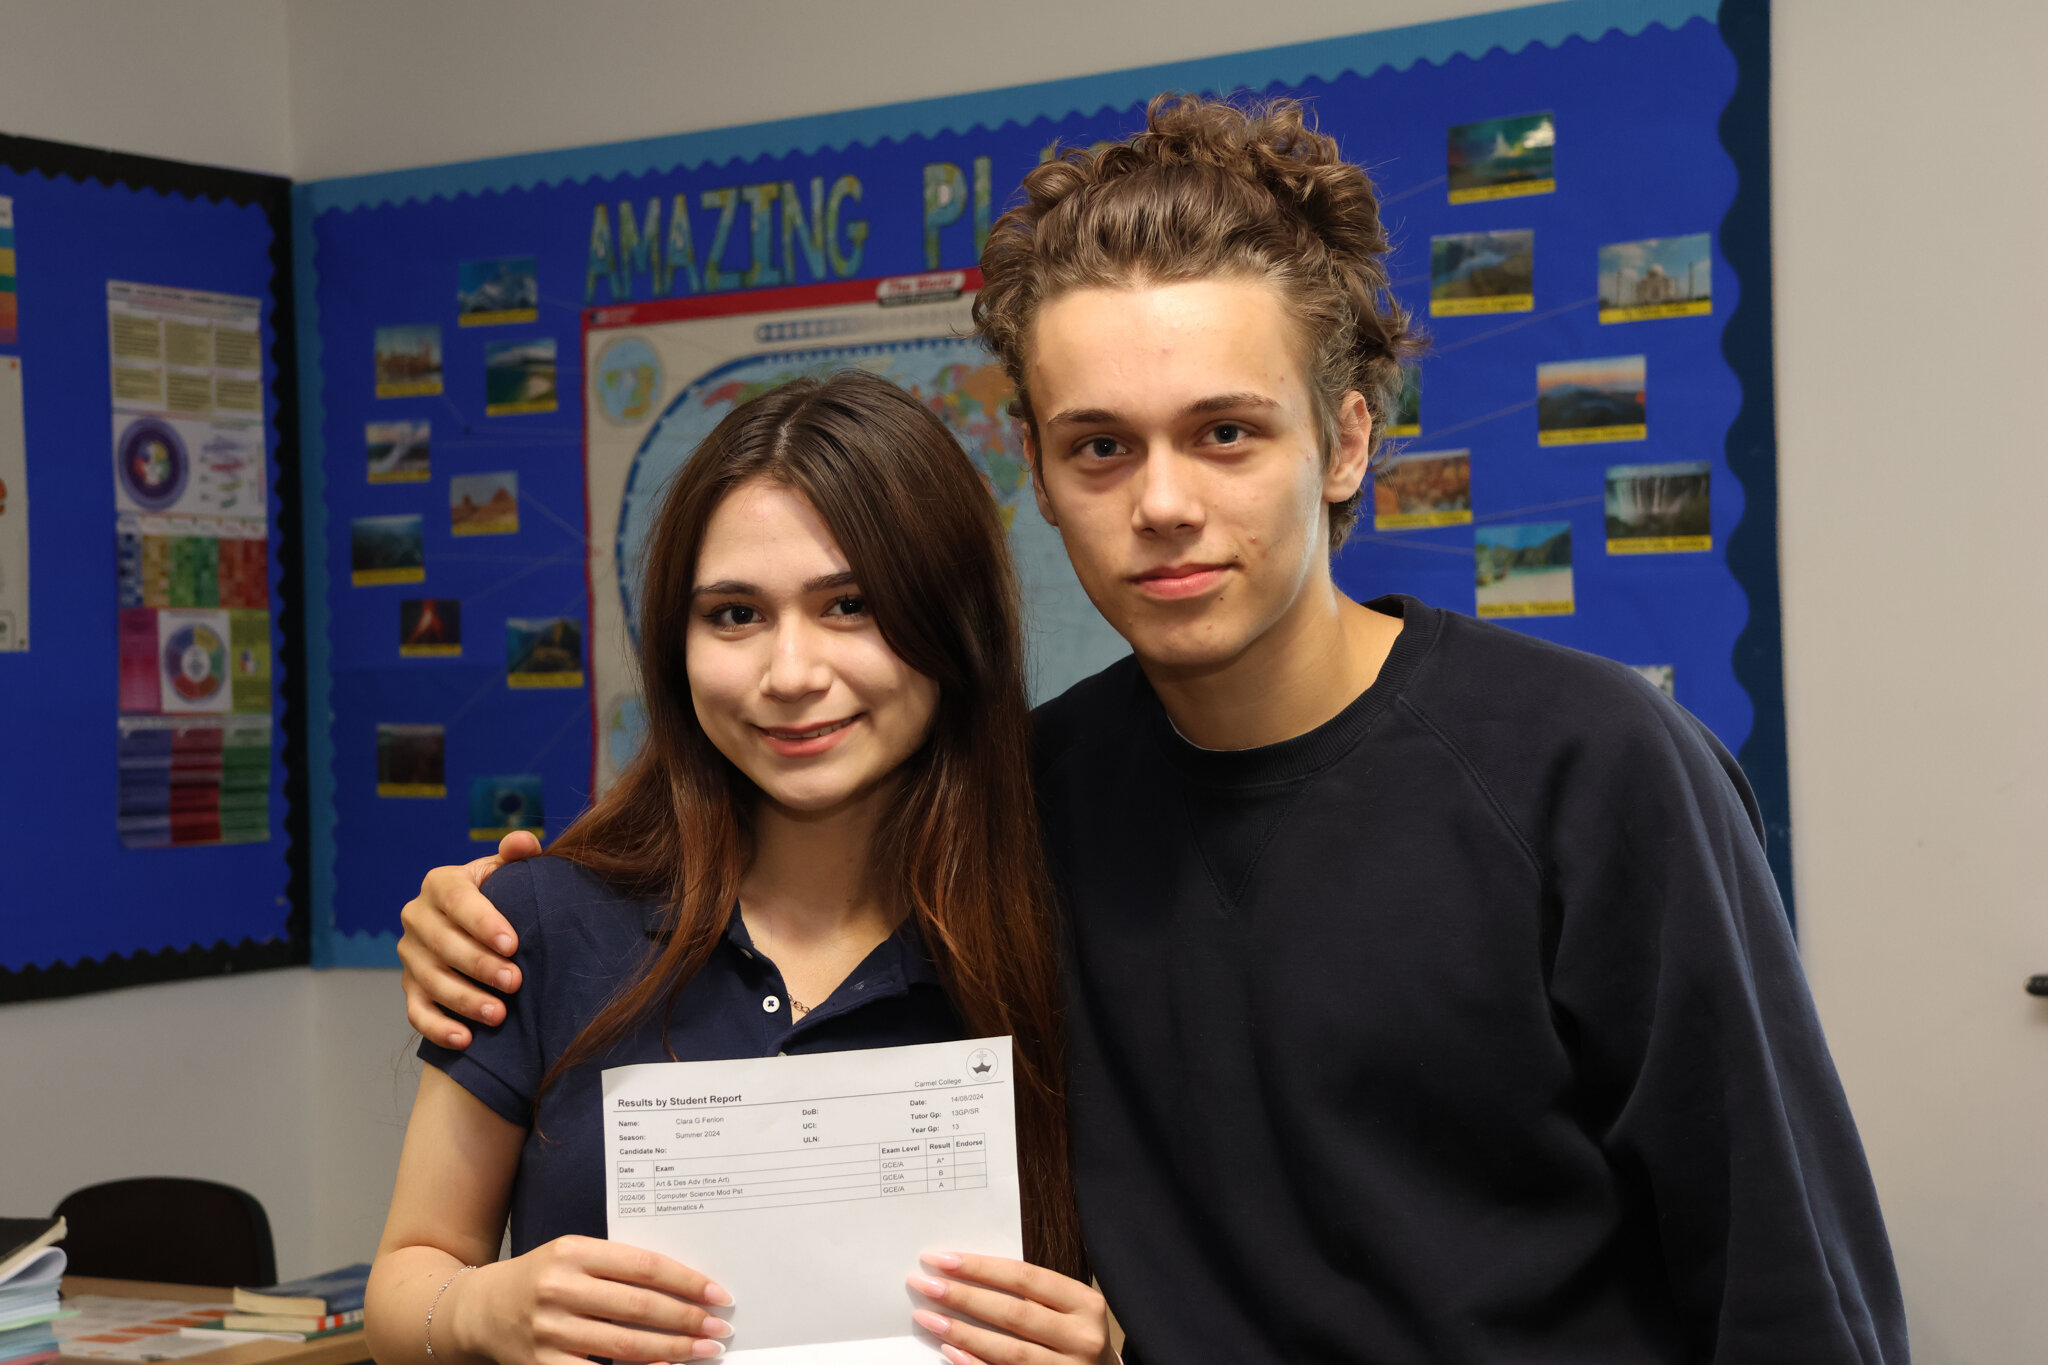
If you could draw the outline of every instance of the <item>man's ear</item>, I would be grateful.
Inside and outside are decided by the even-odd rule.
[[[1336,439],[1325,473],[1323,500],[1330,504],[1344,503],[1359,491],[1367,474],[1371,448],[1372,420],[1369,408],[1362,394],[1354,390],[1346,393],[1340,401]]]
[[[1035,431],[1028,423],[1021,426],[1035,503],[1042,517],[1048,525],[1058,528],[1058,520],[1046,494],[1042,474],[1042,458]]]

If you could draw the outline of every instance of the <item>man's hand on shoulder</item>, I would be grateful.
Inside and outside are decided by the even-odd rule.
[[[503,865],[538,855],[542,850],[537,837],[523,830],[503,837],[496,854],[459,866],[439,866],[428,873],[417,896],[400,912],[404,932],[397,945],[409,1022],[425,1039],[456,1051],[467,1047],[473,1038],[461,1018],[493,1025],[504,1020],[504,1004],[476,984],[481,982],[507,993],[518,991],[522,974],[510,959],[519,946],[513,928],[480,889],[485,880]]]

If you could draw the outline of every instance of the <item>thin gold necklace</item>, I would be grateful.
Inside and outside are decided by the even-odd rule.
[[[756,948],[772,963],[774,959],[766,941],[770,936],[764,924],[752,932]],[[813,1007],[796,999],[792,994],[788,994],[785,980],[785,996],[791,1009],[792,1021],[809,1013]]]

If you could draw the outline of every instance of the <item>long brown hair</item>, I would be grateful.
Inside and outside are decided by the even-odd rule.
[[[1325,454],[1335,445],[1340,401],[1348,390],[1362,393],[1372,418],[1372,444],[1376,450],[1399,388],[1401,362],[1423,344],[1387,288],[1388,238],[1367,173],[1343,157],[1336,140],[1315,130],[1297,101],[1278,99],[1243,106],[1224,100],[1162,94],[1148,105],[1146,129],[1125,141],[1089,150],[1073,149],[1034,168],[1023,178],[1023,201],[997,219],[981,257],[983,284],[972,308],[981,335],[1017,387],[1012,411],[1035,424],[1025,377],[1032,328],[1041,307],[1069,290],[1228,277],[1268,280],[1280,290],[1298,323],[1304,369],[1317,410]],[[1361,493],[1330,507],[1331,549],[1339,547],[1358,515]]]
[[[639,661],[649,726],[641,752],[618,780],[550,849],[666,909],[668,935],[639,978],[624,986],[570,1045],[542,1085],[602,1053],[658,1012],[665,1046],[671,1005],[724,937],[751,852],[751,812],[759,790],[708,740],[693,711],[684,645],[699,554],[711,514],[739,484],[765,478],[803,494],[831,530],[888,645],[909,666],[940,685],[932,732],[901,771],[900,795],[882,822],[869,858],[873,876],[920,932],[952,1002],[972,1036],[1013,1036],[1020,1168],[1028,1256],[1066,1274],[1085,1274],[1067,1147],[1052,919],[1030,779],[1030,737],[1018,590],[993,499],[943,422],[895,384],[852,370],[822,380],[800,379],[741,404],[724,419],[674,477],[652,530],[645,568]]]

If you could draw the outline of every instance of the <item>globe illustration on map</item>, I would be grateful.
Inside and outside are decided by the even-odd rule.
[[[659,398],[662,384],[662,366],[654,350],[644,341],[636,337],[626,337],[608,345],[598,358],[595,387],[604,413],[615,424],[625,425],[645,417]]]
[[[629,764],[644,740],[649,724],[643,701],[636,695],[627,694],[613,699],[604,714],[603,732],[606,754],[614,770],[622,770]]]
[[[980,471],[1008,531],[1025,602],[1033,700],[1044,700],[1110,663],[1128,649],[1088,602],[1073,574],[1056,531],[1043,521],[1033,503],[1024,443],[1004,409],[1013,387],[992,356],[973,338],[945,336],[749,356],[726,364],[681,388],[652,427],[634,457],[621,505],[615,561],[625,618],[637,648],[642,553],[668,480],[733,407],[793,379],[857,367],[891,380],[925,403],[946,423]]]

